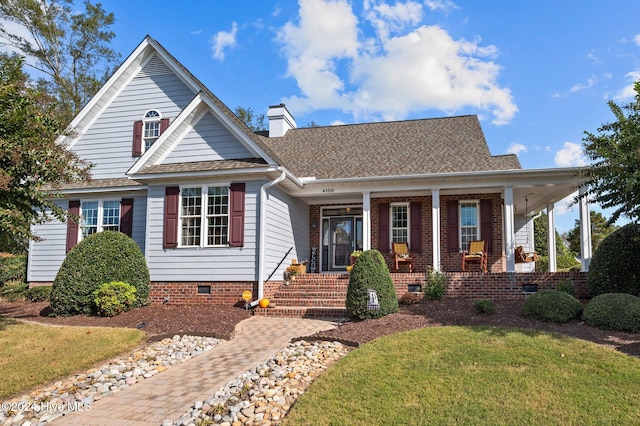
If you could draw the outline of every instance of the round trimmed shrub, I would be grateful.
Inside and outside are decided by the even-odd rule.
[[[604,239],[600,244],[590,264],[587,282],[587,288],[591,296],[595,296],[607,293],[627,293],[640,297],[640,263],[637,258],[640,251],[640,225],[631,223],[615,231]]]
[[[622,293],[605,293],[595,297],[588,303],[583,312],[582,319],[588,324],[592,326],[604,329],[623,331],[628,331],[636,333],[640,331],[640,297]]]
[[[68,253],[53,283],[50,298],[52,313],[57,316],[61,315],[90,314],[94,312],[94,298],[92,294],[101,284],[116,281],[126,282],[136,288],[136,307],[147,304],[148,298],[150,279],[148,268],[143,254],[137,244],[129,237],[122,233],[113,231],[104,231],[85,238]]]
[[[525,301],[523,308],[523,316],[529,318],[545,321],[557,322],[559,323],[566,322],[579,316],[582,311],[582,304],[574,297],[564,292],[553,290],[545,290],[532,295]]]
[[[351,271],[346,300],[346,307],[348,316],[352,318],[361,319],[378,318],[398,311],[398,301],[393,282],[385,261],[381,253],[376,250],[367,250],[360,255],[354,265]],[[372,309],[368,306],[369,300],[369,294],[368,289],[372,289],[376,292],[379,304],[379,309]]]

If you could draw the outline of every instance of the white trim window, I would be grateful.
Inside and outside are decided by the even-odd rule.
[[[94,200],[90,201],[81,201],[80,212],[80,224],[82,232],[79,233],[80,240],[98,232],[107,231],[119,231],[120,227],[120,200]]]
[[[467,251],[469,247],[469,242],[479,240],[480,234],[479,202],[476,200],[459,201],[459,232],[460,246],[463,250]]]
[[[144,152],[146,152],[160,136],[161,114],[156,110],[150,110],[145,113],[143,120],[143,140]]]
[[[180,222],[180,247],[204,247],[228,246],[229,216],[229,185],[215,186],[205,186],[198,187],[181,187]]]
[[[390,220],[391,243],[399,243],[403,242],[410,243],[409,239],[410,235],[409,210],[409,204],[407,203],[390,204],[391,211]]]

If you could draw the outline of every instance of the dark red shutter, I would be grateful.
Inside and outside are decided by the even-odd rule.
[[[229,238],[228,242],[230,247],[244,247],[244,225],[245,193],[245,183],[231,183],[230,188],[230,213],[229,234]]]
[[[460,251],[459,244],[459,231],[458,226],[459,222],[458,213],[458,200],[449,200],[447,203],[447,228],[448,248],[450,253],[456,253]]]
[[[169,118],[162,118],[160,122],[160,126],[159,133],[160,135],[168,128],[169,124]]]
[[[421,224],[422,214],[422,202],[410,202],[410,235],[411,251],[417,253],[421,253],[422,222]]]
[[[142,155],[142,138],[143,124],[142,120],[134,121],[133,130],[133,135],[132,156],[138,156]]]
[[[163,248],[176,248],[178,245],[178,232],[179,210],[179,194],[180,192],[179,187],[166,187],[164,205],[164,225]]]
[[[480,200],[480,232],[481,240],[484,240],[486,243],[486,249],[488,253],[492,253],[492,200]]]
[[[78,217],[80,213],[80,200],[69,200],[68,214],[70,215],[67,219],[66,251],[67,253],[77,244],[78,240],[78,234],[79,228],[78,223],[70,216],[72,215]]]
[[[390,253],[390,234],[389,230],[390,224],[390,208],[389,203],[379,203],[378,238],[378,248],[381,253]]]
[[[124,198],[121,200],[120,219],[120,231],[130,237],[132,236],[133,214],[133,208],[134,198]]]

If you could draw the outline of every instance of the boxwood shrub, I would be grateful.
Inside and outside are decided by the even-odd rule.
[[[98,315],[112,317],[129,310],[136,304],[136,288],[124,282],[111,282],[100,285],[93,293],[94,301]]]
[[[6,253],[0,253],[0,285],[11,280],[26,280],[26,269],[27,259],[26,255],[14,255]]]
[[[360,255],[354,265],[350,273],[350,278],[347,291],[346,304],[347,313],[349,317],[359,319],[378,318],[398,311],[398,301],[393,282],[385,261],[381,253],[376,250],[367,250]],[[368,304],[369,300],[368,295],[368,289],[372,289],[376,291],[379,304],[379,309],[369,309]]]
[[[53,284],[50,298],[52,313],[56,315],[90,314],[94,312],[94,303],[92,294],[101,284],[116,281],[126,282],[136,288],[136,301],[135,306],[147,305],[150,280],[148,268],[143,254],[137,244],[129,237],[122,233],[113,231],[105,231],[88,236],[84,239],[69,252],[57,274]]]
[[[559,323],[566,322],[579,316],[582,311],[582,304],[574,297],[564,292],[553,290],[546,290],[534,294],[528,297],[523,306],[523,316],[529,318],[545,321],[557,322]]]
[[[587,288],[591,296],[595,296],[606,293],[627,293],[640,297],[640,263],[637,258],[640,251],[640,225],[631,223],[613,232],[601,242],[591,261],[587,281]]]
[[[604,329],[623,331],[628,331],[636,333],[640,331],[640,297],[621,293],[606,293],[594,297],[587,305],[584,310],[582,317],[585,322],[592,326]]]
[[[29,288],[26,292],[26,297],[29,301],[34,302],[39,302],[48,301],[50,297],[51,291],[51,286],[39,286],[37,287],[33,287]]]

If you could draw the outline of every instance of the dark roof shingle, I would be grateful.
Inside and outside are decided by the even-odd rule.
[[[476,115],[441,118],[293,129],[288,131],[284,137],[274,138],[262,138],[265,144],[282,161],[283,165],[299,177],[334,178],[404,175],[519,169],[520,163],[515,155],[491,156],[484,136]]]

